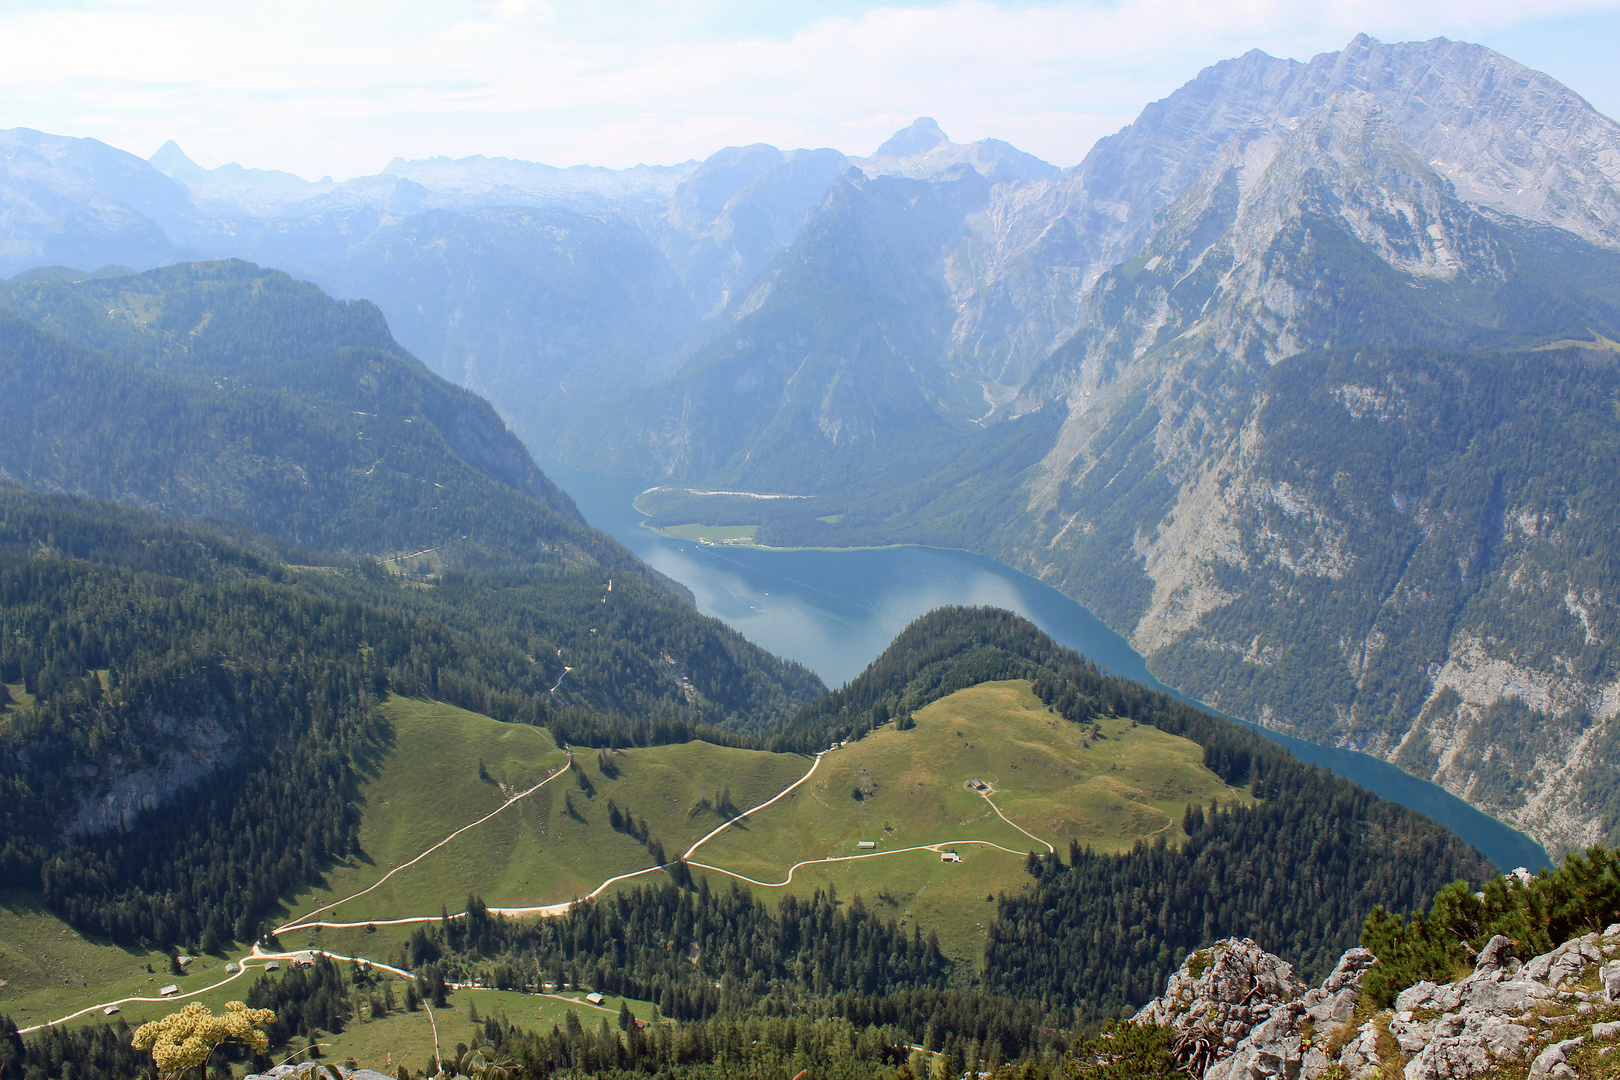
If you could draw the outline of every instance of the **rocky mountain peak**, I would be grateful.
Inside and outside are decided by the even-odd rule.
[[[1528,69],[1485,47],[1443,39],[1387,44],[1362,33],[1337,52],[1322,54],[1304,63],[1255,51],[1211,66],[1163,100],[1148,104],[1133,123],[1103,140],[1041,200],[1023,211],[1045,221],[1066,220],[1079,236],[1079,266],[1063,266],[1051,277],[1067,281],[1094,274],[1136,255],[1158,226],[1158,215],[1195,187],[1239,145],[1253,143],[1278,129],[1293,129],[1336,101],[1340,117],[1353,108],[1377,117],[1407,144],[1399,165],[1409,175],[1412,157],[1452,183],[1456,197],[1535,222],[1556,225],[1603,246],[1620,246],[1620,127],[1550,76]]]
[[[1440,172],[1452,180],[1462,198],[1564,228],[1595,242],[1620,246],[1620,127],[1556,80],[1482,46],[1445,39],[1387,44],[1360,34],[1343,51],[1316,57],[1302,69],[1281,103],[1286,112],[1299,113],[1347,90],[1361,90],[1376,96],[1410,144]]]
[[[873,156],[879,158],[905,158],[920,155],[950,141],[934,119],[930,117],[919,117],[911,125],[898,131],[880,146]]]
[[[175,179],[190,180],[200,177],[205,171],[188,157],[175,140],[169,139],[148,160],[151,165],[159,171]]]

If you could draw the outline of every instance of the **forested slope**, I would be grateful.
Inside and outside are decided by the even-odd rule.
[[[571,500],[544,476],[486,401],[435,376],[395,344],[379,312],[368,303],[334,301],[312,285],[240,262],[177,265],[139,275],[68,282],[53,274],[24,275],[0,287],[0,325],[0,381],[10,421],[0,434],[0,476],[36,488],[116,500],[167,515],[230,522],[281,542],[280,556],[291,562],[354,565],[358,555],[381,556],[422,584],[413,602],[485,641],[478,654],[502,674],[485,682],[524,699],[555,686],[550,699],[647,719],[673,714],[702,722],[759,724],[806,701],[822,688],[812,673],[771,656],[692,608],[677,588],[581,519]],[[505,705],[480,698],[478,708],[500,715]]]
[[[170,267],[137,276],[76,282],[17,279],[0,286],[0,306],[17,316],[0,320],[1,387],[8,403],[8,433],[0,442],[0,474],[30,486],[122,501],[171,515],[227,518],[307,550],[405,554],[427,551],[431,564],[593,561],[624,574],[644,571],[615,543],[585,527],[570,499],[545,478],[486,401],[435,376],[395,344],[378,310],[364,302],[336,302],[315,287],[238,261]]]
[[[433,696],[502,717],[624,742],[730,739],[710,724],[787,710],[817,687],[813,676],[763,655],[663,590],[632,584],[605,597],[596,575],[527,573],[502,582],[464,571],[427,588],[366,562],[351,568],[298,568],[204,529],[163,524],[140,511],[0,488],[0,682],[18,685],[33,701],[9,706],[0,727],[1,862],[10,882],[41,887],[49,903],[79,926],[126,940],[177,942],[222,941],[248,934],[275,899],[309,882],[327,860],[353,845],[356,778],[389,737],[373,705],[385,693]],[[672,673],[669,653],[692,657],[687,674]],[[572,685],[570,696],[548,692],[560,680]]]

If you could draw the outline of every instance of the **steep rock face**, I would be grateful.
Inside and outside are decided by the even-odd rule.
[[[1033,539],[1003,543],[1049,581],[1071,590],[1124,628],[1165,677],[1210,701],[1306,737],[1379,753],[1514,822],[1556,848],[1585,845],[1620,828],[1614,785],[1603,778],[1620,753],[1609,733],[1608,600],[1577,551],[1606,546],[1583,492],[1604,487],[1606,470],[1557,460],[1570,448],[1607,455],[1608,340],[1620,325],[1620,295],[1588,279],[1611,280],[1616,257],[1570,235],[1471,204],[1405,140],[1391,109],[1363,89],[1336,94],[1296,121],[1234,134],[1202,177],[1168,208],[1136,257],[1103,275],[1080,306],[1079,330],[1030,382],[1013,411],[1063,407],[1068,420],[1026,489]],[[1480,350],[1532,348],[1510,360]],[[1577,357],[1544,350],[1588,343]]]
[[[1509,256],[1493,221],[1456,198],[1449,182],[1434,173],[1402,139],[1379,104],[1363,92],[1334,98],[1296,125],[1245,132],[1231,139],[1218,161],[1167,211],[1137,257],[1105,275],[1080,310],[1079,329],[1023,394],[1029,406],[1060,397],[1082,415],[1111,384],[1160,379],[1165,365],[1193,355],[1218,369],[1263,368],[1305,348],[1327,348],[1343,343],[1465,343],[1479,331],[1444,315],[1431,304],[1398,296],[1398,287],[1456,286],[1504,280]],[[1395,311],[1384,310],[1387,292],[1395,292]]]
[[[1602,246],[1620,246],[1620,127],[1556,81],[1483,47],[1444,39],[1386,44],[1361,34],[1343,49],[1302,63],[1255,52],[1213,65],[1166,99],[1150,104],[1129,127],[1101,140],[1077,167],[1012,199],[981,250],[978,287],[963,297],[957,354],[961,362],[991,373],[1006,368],[1009,353],[1016,369],[1031,370],[1057,343],[1064,316],[1105,271],[1137,255],[1157,228],[1159,215],[1198,184],[1233,148],[1291,128],[1338,97],[1360,96],[1380,110],[1410,156],[1450,182],[1460,200],[1535,222],[1556,225]],[[991,314],[1002,309],[1019,312],[1044,332],[1020,336],[1005,332],[1010,319]]]
[[[112,263],[147,266],[171,256],[175,245],[152,213],[167,215],[182,208],[188,200],[184,189],[146,167],[141,160],[98,142],[52,136],[27,129],[0,132],[0,276],[8,276],[30,267],[55,264],[93,268]],[[154,183],[142,185],[139,180],[144,171]]]
[[[666,216],[650,218],[646,226],[679,271],[693,302],[694,310],[708,320],[722,315],[735,305],[776,255],[786,248],[837,178],[848,169],[848,158],[833,149],[797,150],[786,153],[768,145],[724,149],[707,159],[673,193]]]
[[[1583,99],[1547,75],[1528,69],[1484,47],[1441,39],[1418,43],[1384,44],[1361,34],[1338,54],[1315,58],[1300,74],[1286,100],[1307,107],[1345,88],[1366,91],[1378,99],[1408,142],[1454,184],[1463,199],[1570,230],[1588,240],[1608,246],[1620,245],[1620,125],[1594,111]]]
[[[1517,824],[1555,848],[1577,847],[1614,834],[1615,603],[1608,585],[1613,465],[1617,457],[1611,399],[1620,388],[1610,355],[1597,350],[1503,354],[1361,352],[1296,355],[1268,369],[1215,375],[1195,365],[1075,416],[1062,436],[1078,447],[1066,473],[1036,471],[1038,530],[1025,566],[1079,595],[1126,628],[1161,676],[1222,707],[1312,739],[1378,753]],[[1205,378],[1230,398],[1195,392]]]
[[[137,760],[127,762],[117,754],[102,762],[98,774],[83,778],[86,791],[74,816],[63,831],[70,836],[94,835],[131,829],[142,813],[168,804],[178,795],[234,761],[240,755],[243,739],[237,725],[210,715],[182,717],[161,713],[145,718],[148,738]]]

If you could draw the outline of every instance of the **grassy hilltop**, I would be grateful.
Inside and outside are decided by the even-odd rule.
[[[976,962],[992,910],[986,897],[1026,885],[1025,852],[1067,851],[1071,842],[1113,852],[1158,834],[1179,840],[1181,815],[1189,803],[1248,801],[1247,793],[1226,785],[1202,764],[1202,748],[1187,740],[1110,716],[1089,729],[1056,717],[1021,680],[986,683],[957,692],[916,712],[910,731],[890,725],[826,757],[814,777],[792,795],[715,838],[693,860],[762,882],[783,882],[792,866],[803,861],[858,856],[847,861],[803,865],[782,888],[755,888],[764,897],[834,887],[845,897],[859,892],[895,917],[937,929],[948,955]],[[943,863],[935,850],[904,850],[930,844],[959,853],[961,864]],[[992,786],[990,801],[968,786],[974,778]],[[707,871],[717,888],[731,875]],[[863,840],[877,843],[870,853],[856,847]]]

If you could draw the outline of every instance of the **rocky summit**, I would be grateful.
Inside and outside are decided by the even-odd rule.
[[[1168,982],[1164,993],[1137,1012],[1133,1022],[1164,1025],[1173,1031],[1176,1056],[1190,1076],[1204,1080],[1316,1080],[1369,1080],[1401,1073],[1408,1080],[1494,1076],[1577,1077],[1577,1053],[1604,1059],[1620,1051],[1620,923],[1571,940],[1551,952],[1522,962],[1510,938],[1494,936],[1477,955],[1474,972],[1449,984],[1421,981],[1398,994],[1393,1009],[1373,1010],[1362,995],[1362,977],[1377,959],[1365,948],[1349,949],[1320,987],[1307,987],[1294,978],[1293,966],[1247,939],[1228,938],[1191,954]]]

